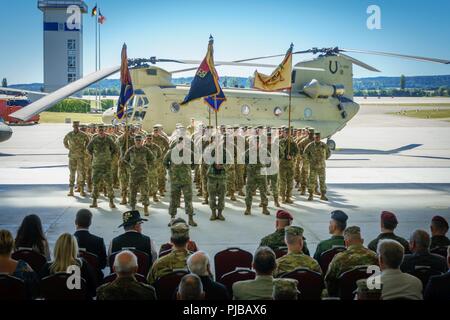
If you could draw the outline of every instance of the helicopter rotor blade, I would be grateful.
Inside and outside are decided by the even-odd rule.
[[[381,71],[359,60],[345,54],[341,53],[339,53],[339,55],[349,60],[354,64],[366,69],[370,71],[377,72],[381,72]]]
[[[60,101],[85,88],[94,83],[120,71],[120,66],[115,66],[117,67],[112,67],[103,69],[90,74],[85,77],[75,81],[49,94],[44,97],[17,111],[11,114],[12,117],[25,121],[38,114],[48,109]]]
[[[339,51],[344,52],[349,52],[367,54],[377,55],[384,56],[401,58],[418,61],[422,61],[438,63],[445,64],[450,64],[450,60],[441,59],[426,57],[416,56],[412,55],[408,55],[393,53],[386,52],[372,51],[367,50],[347,49],[339,49]]]

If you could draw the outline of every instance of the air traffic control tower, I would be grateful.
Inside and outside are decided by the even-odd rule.
[[[38,0],[38,7],[43,13],[44,47],[44,92],[51,92],[56,90],[82,77],[83,75],[83,39],[82,18],[83,14],[87,12],[87,5],[81,0]]]

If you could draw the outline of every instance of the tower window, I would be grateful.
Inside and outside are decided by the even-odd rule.
[[[76,57],[74,56],[68,56],[68,67],[71,68],[75,68],[76,66]]]
[[[75,50],[76,48],[76,40],[74,39],[68,39],[67,42],[67,49],[70,50]]]
[[[76,74],[74,73],[68,73],[68,83],[70,83],[76,80]]]

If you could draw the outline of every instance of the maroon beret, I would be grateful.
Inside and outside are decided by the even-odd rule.
[[[276,216],[277,219],[280,219],[293,220],[293,219],[292,215],[288,212],[284,210],[281,210],[281,209],[277,211]]]
[[[440,216],[437,215],[432,218],[432,222],[436,222],[441,224],[445,226],[448,230],[449,226],[448,223],[444,217]]]
[[[387,211],[382,211],[381,216],[381,220],[384,222],[390,222],[394,224],[398,224],[398,221],[394,213]]]

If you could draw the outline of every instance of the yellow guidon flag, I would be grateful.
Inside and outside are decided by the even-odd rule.
[[[256,70],[254,74],[254,81],[253,88],[258,89],[264,91],[277,91],[291,88],[292,81],[291,77],[292,69],[292,57],[293,45],[292,43],[283,60],[277,68],[273,71],[271,75],[267,75],[260,73]]]

